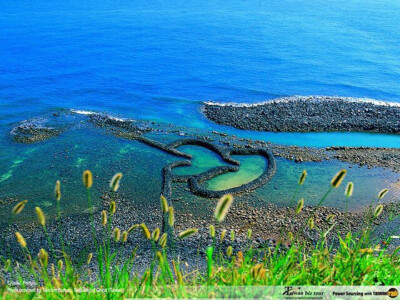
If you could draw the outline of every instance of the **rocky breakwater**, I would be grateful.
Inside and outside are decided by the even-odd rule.
[[[273,100],[261,103],[248,105],[246,104],[223,104],[211,102],[206,102],[203,111],[205,116],[214,122],[219,124],[231,126],[240,129],[261,131],[284,132],[315,132],[338,131],[377,132],[378,133],[400,133],[400,104],[387,102],[377,101],[369,99],[347,98],[343,97],[301,96],[293,96]]]
[[[198,139],[181,139],[161,148],[172,153],[169,149],[175,149],[180,146],[187,145],[202,146],[212,151],[217,154],[226,162],[234,166],[219,166],[211,169],[200,174],[187,176],[183,175],[175,175],[171,172],[173,168],[191,165],[191,161],[182,161],[174,162],[163,168],[163,183],[162,194],[168,199],[171,195],[173,182],[187,182],[192,193],[196,195],[208,198],[219,198],[226,194],[237,194],[251,191],[267,183],[276,173],[276,162],[271,152],[262,148],[245,148],[241,149],[227,148],[223,148],[206,141]],[[265,158],[267,162],[267,167],[259,177],[245,184],[230,189],[215,191],[209,190],[200,184],[222,174],[229,172],[236,172],[239,170],[240,162],[233,159],[230,155],[259,155]]]

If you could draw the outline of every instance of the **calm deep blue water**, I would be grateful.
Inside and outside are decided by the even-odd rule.
[[[400,19],[398,15],[400,3],[396,1],[302,1],[225,1],[112,1],[39,1],[1,1],[0,24],[0,121],[3,129],[13,122],[60,108],[76,108],[110,112],[125,116],[178,123],[185,125],[203,127],[212,126],[200,115],[199,106],[203,100],[253,102],[286,95],[332,95],[373,98],[400,102]],[[285,144],[323,145],[336,144],[387,146],[400,147],[400,139],[392,136],[333,134],[262,134],[262,138]]]
[[[213,124],[201,115],[200,108],[203,101],[210,100],[225,102],[255,102],[288,95],[332,95],[370,98],[400,102],[400,17],[400,2],[396,1],[251,1],[68,1],[0,1],[0,158],[0,184],[6,184],[10,170],[14,173],[34,148],[12,144],[8,133],[19,121],[63,109],[82,109],[109,113],[126,117],[167,122],[186,126],[225,131],[235,134],[285,144],[316,146],[327,146],[331,145],[400,147],[400,138],[395,135],[324,133],[301,134],[293,133],[258,133],[241,131]],[[62,137],[73,147],[75,138]],[[84,163],[81,168],[94,166]],[[4,190],[13,188],[10,183]]]

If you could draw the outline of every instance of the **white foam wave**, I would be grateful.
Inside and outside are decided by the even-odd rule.
[[[356,103],[370,103],[379,106],[400,107],[400,103],[373,99],[369,98],[358,98],[348,97],[326,96],[292,96],[288,97],[284,97],[265,101],[256,103],[239,103],[231,102],[223,103],[219,102],[209,101],[204,102],[205,105],[214,106],[218,106],[225,107],[223,106],[242,107],[254,107],[272,103],[286,103],[298,101],[305,101],[303,100],[312,101],[344,101]]]
[[[83,115],[92,115],[105,116],[110,119],[113,120],[124,122],[127,121],[133,121],[128,119],[113,116],[106,114],[90,111],[85,110],[81,110],[71,109],[70,111],[73,113]]]
[[[79,110],[71,109],[70,111],[73,113],[84,115],[95,115],[100,113],[92,112],[93,111]]]
[[[132,120],[121,118],[110,116],[109,117],[110,119],[123,122],[130,121]]]

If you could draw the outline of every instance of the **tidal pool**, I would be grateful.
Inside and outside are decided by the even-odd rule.
[[[223,190],[239,186],[247,183],[255,179],[261,175],[267,165],[266,161],[263,157],[254,155],[233,155],[232,158],[239,161],[240,163],[239,171],[226,173],[205,182],[206,187],[211,190]],[[192,160],[192,165],[188,167],[181,167],[174,169],[173,173],[179,175],[197,175],[218,166],[227,166],[231,165],[222,160],[217,154],[210,150],[197,146],[181,146],[180,150],[193,156]]]
[[[247,155],[239,156],[236,155],[231,157],[241,162],[240,167],[238,172],[233,172],[224,174],[210,180],[206,182],[207,187],[212,190],[222,190],[242,185],[254,180],[259,177],[267,166],[267,162],[263,157],[250,155],[248,157]]]

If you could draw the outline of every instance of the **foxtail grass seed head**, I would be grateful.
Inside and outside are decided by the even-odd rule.
[[[44,227],[45,227],[46,219],[44,214],[40,207],[35,207],[35,209],[39,223]]]
[[[223,221],[226,216],[227,213],[232,204],[233,200],[233,196],[230,194],[220,197],[222,198],[219,200],[215,210],[215,218],[219,223]]]
[[[112,178],[110,184],[110,189],[112,192],[116,192],[119,188],[120,182],[123,176],[123,174],[121,173],[116,173]]]
[[[22,248],[26,248],[27,244],[23,236],[18,232],[15,233],[15,234],[17,241],[20,245]]]
[[[209,226],[209,231],[211,238],[215,238],[215,227],[212,225]]]
[[[152,232],[152,236],[151,236],[154,241],[157,242],[160,236],[160,230],[161,229],[157,228]]]
[[[48,255],[47,251],[42,248],[42,250],[41,248],[38,255],[39,259],[39,263],[44,267],[47,267],[48,263]]]
[[[156,256],[160,264],[164,263],[163,262],[163,256],[160,251],[157,251]]]
[[[314,220],[312,217],[308,219],[307,226],[308,224],[309,229],[313,229],[314,227]]]
[[[353,182],[349,182],[346,187],[345,191],[345,195],[348,197],[351,197],[353,193],[354,187],[354,186]]]
[[[170,227],[173,227],[174,225],[175,220],[174,215],[174,210],[172,206],[170,206],[168,210],[168,223]]]
[[[12,210],[12,214],[14,215],[18,215],[17,214],[21,213],[21,212],[28,201],[26,200],[19,202],[17,205],[16,204]]]
[[[7,259],[4,265],[4,270],[7,271],[10,269],[11,265],[11,260],[9,259]]]
[[[305,180],[307,176],[307,171],[305,170],[304,169],[299,179],[298,183],[299,185],[303,185]]]
[[[188,229],[180,233],[179,232],[179,237],[180,239],[184,239],[189,237],[197,233],[198,231],[199,230],[195,228],[192,228]]]
[[[60,280],[55,277],[52,278],[52,282],[53,286],[57,289],[60,289],[62,285],[61,284]]]
[[[359,249],[358,252],[360,253],[367,254],[371,254],[375,251],[373,249],[369,248],[365,248],[363,249]]]
[[[388,189],[384,189],[380,191],[378,195],[378,199],[380,200],[388,193]]]
[[[166,248],[165,247],[167,243],[167,233],[164,233],[159,240],[159,244],[162,248]]]
[[[377,205],[377,206],[374,213],[375,218],[379,217],[383,210],[383,206],[384,205],[381,204]]]
[[[222,230],[220,238],[221,243],[222,242],[226,235],[227,230]]]
[[[87,259],[87,264],[89,265],[93,257],[93,253],[89,253]]]
[[[106,226],[107,222],[107,214],[105,210],[104,209],[101,213],[101,221],[103,226]]]
[[[179,271],[176,272],[176,276],[178,284],[179,285],[183,285],[183,277],[181,272]]]
[[[167,200],[162,194],[160,197],[161,205],[162,213],[167,213],[168,211],[168,205]]]
[[[59,271],[62,271],[63,269],[63,261],[60,259],[57,263],[57,267]]]
[[[119,241],[121,236],[121,232],[119,228],[115,228],[113,231],[113,233],[114,241],[117,242]]]
[[[55,197],[57,201],[60,201],[61,197],[61,192],[60,181],[58,180],[56,181],[55,190]]]
[[[294,237],[292,232],[289,231],[288,234],[288,238],[291,242],[292,241]]]
[[[233,242],[235,239],[235,233],[233,229],[230,231],[230,240]]]
[[[335,175],[331,181],[331,186],[335,188],[338,188],[344,179],[347,173],[347,171],[346,169],[342,169]]]
[[[233,251],[232,245],[231,247],[230,245],[227,249],[227,256],[230,257],[232,255]]]
[[[115,201],[111,201],[110,204],[110,215],[114,215],[116,211],[116,205]]]
[[[123,243],[126,243],[128,238],[128,232],[127,231],[123,231],[122,235],[121,240]]]
[[[138,228],[139,228],[140,225],[138,224],[134,224],[136,225],[133,225],[130,227],[129,228],[127,231],[129,233],[130,233],[134,230]]]
[[[251,239],[252,234],[252,230],[250,229],[248,229],[247,234],[247,238],[250,239]]]
[[[140,226],[142,230],[143,235],[145,238],[150,240],[151,239],[151,235],[149,230],[145,224],[143,223],[141,224],[140,225]]]
[[[84,186],[88,189],[92,187],[93,183],[93,177],[91,171],[87,170],[83,172],[83,182]]]
[[[304,198],[301,198],[298,202],[297,207],[296,205],[295,213],[298,214],[301,212],[304,206]]]

